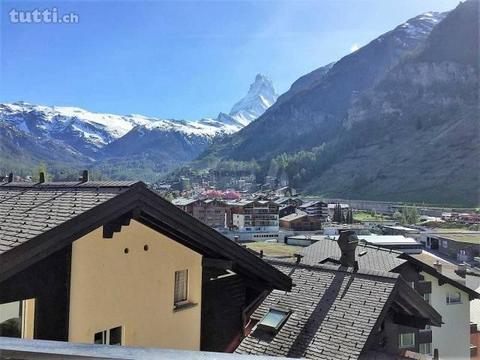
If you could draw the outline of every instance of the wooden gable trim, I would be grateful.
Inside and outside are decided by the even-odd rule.
[[[149,214],[151,219],[161,219],[162,224],[158,224],[160,221],[156,221],[159,226],[167,226],[171,229],[176,229],[179,242],[189,243],[192,247],[204,246],[213,257],[218,257],[234,261],[234,271],[247,275],[261,278],[272,284],[276,288],[289,291],[292,285],[292,279],[237,244],[222,235],[199,220],[187,215],[182,211],[176,207],[172,207],[170,203],[149,190],[145,189],[142,193],[142,214]]]

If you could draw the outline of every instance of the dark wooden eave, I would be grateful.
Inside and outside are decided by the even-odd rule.
[[[401,278],[400,278],[396,286],[396,296],[394,302],[403,309],[408,316],[425,319],[428,324],[435,326],[441,326],[442,322],[441,315],[429,304],[408,284]]]
[[[291,278],[208,226],[184,212],[147,188],[145,184],[139,182],[130,186],[128,190],[97,206],[55,227],[0,255],[0,282],[68,245],[99,227],[107,225],[106,235],[111,235],[115,232],[121,230],[121,226],[128,223],[127,219],[132,218],[149,227],[164,234],[176,241],[208,258],[228,261],[234,271],[247,277],[256,282],[264,283],[267,287],[289,291],[292,285]]]
[[[393,310],[402,314],[397,316],[396,319],[403,318],[398,322],[401,322],[408,326],[422,328],[427,324],[435,326],[441,326],[442,322],[441,315],[430,305],[413,289],[399,276],[396,280],[395,288],[390,294],[375,324],[374,329],[380,329],[382,323],[389,312]],[[369,348],[372,343],[375,340],[376,334],[373,330],[365,343],[362,351]]]

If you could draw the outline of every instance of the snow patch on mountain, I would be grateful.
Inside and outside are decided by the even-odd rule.
[[[397,31],[401,36],[405,36],[410,39],[422,39],[426,37],[431,31],[433,27],[446,17],[448,12],[427,12],[417,16],[400,25],[392,31]]]
[[[0,121],[6,121],[28,134],[38,137],[60,140],[70,143],[76,140],[81,140],[93,150],[101,148],[115,140],[121,138],[134,128],[139,126],[149,130],[154,129],[166,131],[173,131],[190,135],[214,137],[220,134],[227,134],[240,130],[240,125],[227,124],[211,119],[203,119],[199,121],[191,122],[180,120],[169,120],[147,117],[140,115],[119,115],[96,113],[73,107],[66,107],[35,105],[22,102],[8,104],[0,104]]]
[[[259,74],[250,88],[248,94],[233,107],[230,114],[221,113],[215,118],[204,118],[194,121],[155,118],[136,114],[124,115],[118,115],[90,112],[81,108],[73,107],[36,105],[23,102],[0,104],[0,122],[5,122],[33,137],[41,140],[50,139],[72,147],[77,151],[88,156],[93,156],[108,145],[122,138],[134,129],[143,130],[137,133],[152,131],[173,133],[183,136],[185,141],[196,138],[196,142],[206,142],[211,143],[215,137],[231,134],[239,130],[262,114],[270,106],[275,102],[277,96],[270,80]]]
[[[260,116],[271,106],[275,103],[278,97],[276,93],[271,80],[262,74],[257,74],[254,83],[251,84],[247,95],[235,104],[232,108],[229,115],[240,123],[245,126]]]

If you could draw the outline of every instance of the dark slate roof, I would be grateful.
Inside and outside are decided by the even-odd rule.
[[[359,265],[359,269],[371,269],[381,271],[397,271],[403,264],[408,263],[415,265],[431,275],[436,277],[441,281],[452,285],[469,294],[470,300],[480,298],[480,294],[454,279],[438,272],[435,268],[418,257],[397,251],[376,246],[359,243],[356,249],[356,259]],[[335,264],[339,262],[341,253],[336,241],[328,238],[319,237],[319,240],[304,249],[302,253],[303,256],[302,263],[311,265],[326,264]]]
[[[117,182],[57,183],[43,183],[35,186],[31,183],[3,183],[0,187],[0,254],[10,250],[55,227],[113,198],[129,189],[136,182]]]
[[[339,266],[298,266],[290,264],[275,265],[286,274],[294,270],[291,276],[295,285],[291,292],[272,291],[254,313],[251,318],[259,322],[271,307],[292,310],[291,315],[276,335],[270,338],[256,329],[242,341],[236,352],[242,354],[271,355],[293,357],[304,357],[310,359],[358,359],[370,335],[388,302],[399,276],[398,274],[369,271],[352,273],[351,269],[340,268]]]
[[[40,260],[70,244],[77,239],[102,226],[106,229],[118,229],[110,231],[117,231],[132,218],[164,234],[208,258],[231,260],[232,270],[256,282],[260,282],[270,288],[289,290],[291,286],[291,279],[253,254],[167,201],[149,189],[141,182],[127,182],[109,181],[107,182],[71,182],[35,184],[31,183],[0,183],[0,282]]]
[[[283,309],[291,312],[287,320],[276,334],[270,335],[254,327],[252,332],[244,339],[235,352],[242,354],[269,355],[277,356],[298,357],[310,359],[357,359],[364,351],[368,350],[367,342],[370,336],[376,334],[378,327],[393,303],[406,304],[397,308],[415,310],[407,315],[428,319],[432,325],[439,326],[441,322],[441,316],[417,294],[398,274],[371,270],[361,270],[354,272],[352,268],[325,265],[315,266],[272,261],[277,268],[291,276],[295,285],[290,292],[274,290],[265,299],[250,317],[255,322],[260,321],[271,308]]]
[[[310,202],[303,203],[303,204],[298,207],[301,208],[307,208],[313,206],[317,206],[315,205],[321,204],[328,205],[325,202],[321,201],[308,201]]]
[[[398,258],[402,253],[397,251],[374,246],[360,243],[356,249],[356,259],[358,262],[360,269],[367,269],[383,271],[392,271],[406,262],[406,260]],[[323,237],[303,250],[304,257],[302,263],[313,265],[317,265],[324,262],[328,262],[326,259],[339,260],[341,255],[340,249],[336,241]]]

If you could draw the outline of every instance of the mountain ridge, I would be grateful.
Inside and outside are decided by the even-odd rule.
[[[23,139],[25,153],[33,152],[26,162],[28,168],[39,162],[54,163],[53,159],[78,166],[99,167],[113,176],[127,177],[117,171],[113,172],[97,162],[102,161],[116,167],[132,164],[131,158],[135,157],[147,167],[157,169],[153,173],[158,175],[181,163],[191,160],[205,150],[215,139],[238,131],[257,116],[262,114],[268,107],[262,98],[252,98],[252,88],[256,97],[266,97],[274,102],[270,95],[275,93],[271,81],[260,73],[253,82],[247,95],[234,105],[235,109],[232,115],[221,113],[215,118],[204,118],[194,121],[155,118],[136,114],[124,115],[91,112],[77,107],[36,105],[22,102],[0,104],[0,120],[6,145],[12,151],[8,157],[13,159],[14,154],[21,154],[12,133]],[[0,157],[0,171],[9,172],[15,169],[15,165],[3,165]],[[64,153],[64,156],[52,157],[48,153]]]
[[[290,90],[293,94],[286,93],[263,115],[242,130],[217,142],[198,159],[194,167],[231,161],[248,162],[254,160],[261,166],[256,179],[286,173],[291,185],[309,194],[330,197],[475,205],[480,203],[478,188],[480,171],[479,167],[478,66],[478,1],[468,0],[449,13],[426,13],[413,18],[375,39],[360,49],[336,62],[324,71],[309,73],[320,77],[306,82],[304,88]],[[454,45],[456,50],[454,55],[448,47]]]

